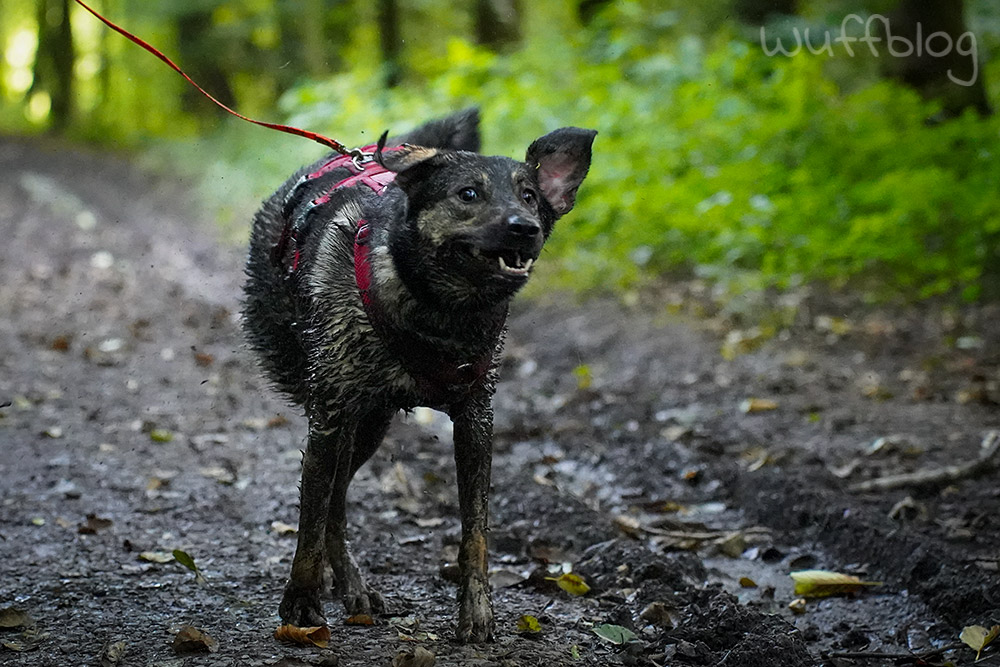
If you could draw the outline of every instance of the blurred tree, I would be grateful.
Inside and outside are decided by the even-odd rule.
[[[762,25],[775,16],[796,14],[797,8],[797,0],[734,0],[733,8],[738,20],[751,25]]]
[[[476,0],[474,10],[474,26],[476,43],[496,51],[517,43],[521,39],[520,22],[520,13],[521,9],[519,0]]]
[[[50,121],[50,128],[55,131],[62,131],[69,125],[73,114],[73,73],[75,58],[73,38],[70,20],[70,0],[38,0],[37,15],[38,45],[33,74],[33,80],[28,92],[29,98],[36,93],[43,92],[48,94],[51,102]]]
[[[399,10],[397,0],[377,0],[377,17],[376,17],[383,60],[384,83],[387,87],[392,88],[399,84],[402,73],[401,60],[401,36],[399,17]]]
[[[993,113],[987,98],[980,65],[975,59],[979,56],[977,49],[969,49],[974,39],[965,22],[963,0],[900,0],[888,17],[891,34],[905,39],[916,47],[908,56],[881,59],[883,71],[886,75],[900,80],[916,89],[926,98],[942,101],[945,116],[955,116],[967,108],[975,108],[982,116]],[[886,25],[882,24],[882,38],[886,37]],[[939,33],[945,34],[929,40],[930,35]]]
[[[184,69],[203,87],[220,101],[231,107],[235,105],[235,95],[229,80],[228,73],[221,64],[220,57],[227,45],[217,38],[218,32],[214,29],[211,9],[190,6],[176,15],[177,37],[180,60]],[[186,112],[202,115],[214,115],[218,112],[210,105],[206,104],[200,93],[192,87],[185,87],[183,91],[183,105]]]

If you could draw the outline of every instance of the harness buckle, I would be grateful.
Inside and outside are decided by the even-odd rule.
[[[367,153],[359,148],[353,148],[347,153],[353,165],[359,172],[365,170],[364,163],[370,162],[373,156],[373,153]]]

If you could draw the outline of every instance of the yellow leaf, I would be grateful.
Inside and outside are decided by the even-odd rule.
[[[555,581],[560,588],[569,593],[576,596],[581,596],[590,591],[590,588],[583,578],[576,574],[572,573],[565,573],[556,578],[548,577],[546,579],[551,581]]]
[[[757,588],[757,583],[753,579],[744,576],[739,579],[739,585],[744,588]]]
[[[881,582],[862,581],[858,577],[830,571],[820,570],[805,570],[789,573],[795,583],[794,594],[805,597],[822,597],[855,592],[866,586],[880,586]]]
[[[807,603],[805,598],[798,598],[789,603],[788,607],[793,613],[798,614],[804,614],[807,609]]]
[[[325,626],[308,627],[302,628],[292,625],[283,625],[278,627],[274,634],[274,638],[283,642],[307,645],[311,644],[323,648],[327,647],[330,638],[330,630]]]
[[[747,414],[776,410],[778,407],[778,403],[772,399],[753,398],[749,398],[740,403],[740,410]]]
[[[977,625],[964,627],[960,634],[960,640],[971,648],[977,651],[976,660],[979,661],[982,650],[1000,635],[1000,625],[995,625],[989,629],[983,626]]]
[[[541,633],[541,626],[539,621],[535,616],[529,615],[521,615],[517,622],[517,631],[520,633]]]
[[[369,626],[374,625],[374,620],[370,614],[357,614],[348,617],[344,622],[348,625],[356,625]]]

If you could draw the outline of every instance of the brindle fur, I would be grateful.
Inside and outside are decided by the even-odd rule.
[[[342,168],[297,188],[300,176],[313,172],[325,159],[296,173],[265,203],[255,217],[246,272],[244,329],[266,372],[277,388],[303,406],[309,422],[309,438],[303,461],[298,540],[290,577],[279,610],[283,621],[305,627],[325,624],[320,598],[325,564],[329,565],[348,614],[382,612],[383,600],[365,581],[350,552],[346,537],[346,491],[355,472],[376,451],[396,411],[422,405],[443,409],[452,419],[462,525],[458,636],[461,641],[486,641],[493,636],[493,618],[487,574],[487,517],[493,421],[491,403],[508,302],[527,277],[506,275],[476,252],[536,257],[557,218],[568,211],[589,166],[594,131],[566,127],[533,142],[525,162],[479,155],[478,113],[471,109],[424,126],[394,143],[407,145],[381,158],[398,176],[381,197],[362,185],[341,189],[308,219],[296,243],[302,258],[293,273],[274,254],[287,221],[301,215],[310,199],[348,175]],[[413,363],[400,350],[431,350],[458,365],[491,359],[487,373],[469,382],[430,392],[415,376]],[[354,237],[358,219],[368,220],[372,292],[377,300],[382,325],[377,332],[362,304],[354,272]],[[471,186],[480,196],[473,202],[462,201]],[[538,193],[533,202],[523,194],[526,189]]]

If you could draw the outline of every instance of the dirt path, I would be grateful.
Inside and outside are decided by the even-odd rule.
[[[294,524],[303,420],[267,390],[242,346],[236,322],[243,249],[224,247],[185,205],[185,183],[160,183],[120,159],[57,146],[0,140],[0,604],[29,614],[29,628],[0,629],[0,665],[101,665],[101,652],[122,641],[121,665],[388,665],[397,653],[420,645],[437,655],[437,665],[727,665],[892,664],[829,653],[919,653],[954,643],[962,625],[1000,623],[1000,484],[995,470],[974,479],[875,493],[851,493],[849,485],[878,476],[974,460],[985,432],[1000,427],[997,313],[986,311],[843,321],[814,312],[807,326],[727,362],[705,325],[612,304],[518,304],[498,399],[492,545],[500,637],[490,646],[462,647],[452,643],[455,588],[447,577],[459,530],[447,421],[425,410],[400,419],[386,445],[352,488],[354,536],[359,558],[386,595],[390,612],[373,627],[344,627],[338,602],[327,603],[333,638],[327,651],[283,646],[270,637],[295,541],[281,524]],[[885,583],[860,595],[810,601],[795,615],[790,571],[813,568],[843,570]],[[173,634],[190,623],[217,639],[217,652],[179,658],[172,649]],[[546,564],[572,563],[593,591],[575,598],[546,581]],[[603,623],[629,627],[638,638],[624,648],[602,641],[592,630]],[[190,553],[204,576],[204,584],[176,562],[152,563],[142,553]],[[544,631],[535,638],[516,634],[521,614],[537,615]],[[745,413],[739,406],[746,398],[774,399],[777,409]],[[974,654],[963,648],[943,654],[957,665],[971,664]]]

